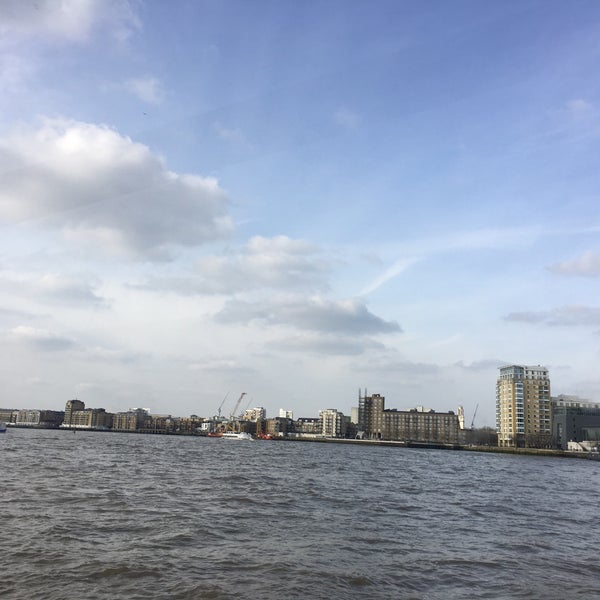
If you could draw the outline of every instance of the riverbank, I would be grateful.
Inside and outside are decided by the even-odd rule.
[[[306,437],[302,438],[284,437],[286,438],[274,438],[279,441],[326,443],[378,446],[405,448],[437,449],[472,452],[518,455],[538,456],[600,460],[600,453],[571,452],[555,449],[517,448],[508,448],[493,446],[484,446],[432,443],[409,441],[371,440],[344,439],[338,438],[312,438]]]
[[[268,440],[258,440],[256,441],[285,442],[323,443],[419,449],[431,449],[500,454],[536,456],[596,460],[600,461],[600,453],[566,451],[555,449],[517,448],[509,448],[493,446],[484,446],[453,444],[433,443],[411,441],[374,440],[319,437],[274,437]],[[162,429],[152,430],[124,430],[102,429],[66,428],[52,428],[36,427],[8,424],[10,429],[41,429],[59,431],[106,433],[120,433],[146,435],[188,436],[193,437],[208,437],[204,434],[179,431],[171,431]]]

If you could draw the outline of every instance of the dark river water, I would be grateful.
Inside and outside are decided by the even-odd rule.
[[[129,599],[324,598],[439,599],[522,598],[535,599],[600,598],[600,528],[599,524],[600,462],[581,460],[333,444],[246,441],[126,434],[12,429],[0,436],[1,501],[0,506],[0,597],[4,599]]]

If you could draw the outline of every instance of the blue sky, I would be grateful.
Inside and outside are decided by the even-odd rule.
[[[478,425],[494,425],[496,368],[505,363],[547,365],[554,391],[600,400],[600,285],[600,89],[600,7],[597,2],[242,2],[8,1],[0,3],[0,308],[2,406],[59,408],[72,396],[114,412],[138,405],[174,415],[213,414],[227,391],[234,400],[242,392],[273,416],[282,407],[304,417],[333,406],[349,414],[361,387],[387,396],[387,407],[453,410],[462,403],[468,419],[478,405]]]

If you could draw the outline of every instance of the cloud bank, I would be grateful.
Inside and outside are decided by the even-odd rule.
[[[140,28],[140,22],[128,0],[35,0],[35,2],[24,2],[20,0],[3,0],[0,4],[0,33],[13,38],[45,35],[73,42],[85,41],[95,25],[107,24],[116,38],[122,40],[126,39],[136,30]]]
[[[60,229],[66,240],[106,253],[152,260],[169,258],[169,249],[178,246],[192,247],[229,236],[233,228],[227,209],[228,200],[215,179],[169,171],[160,158],[144,145],[137,143],[106,126],[59,119],[46,119],[40,128],[19,130],[0,140],[0,163],[3,167],[0,183],[0,223],[44,219],[44,226]]]
[[[396,333],[403,331],[397,322],[384,320],[370,312],[361,299],[333,301],[317,297],[307,299],[274,299],[266,302],[256,303],[234,300],[228,301],[216,318],[222,323],[245,323],[256,321],[269,325],[288,325],[299,329],[327,333],[366,335]]]

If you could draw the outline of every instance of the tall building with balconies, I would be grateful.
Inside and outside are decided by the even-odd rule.
[[[345,437],[347,424],[343,413],[335,409],[325,409],[320,411],[319,412],[319,426],[320,434],[326,437]]]
[[[242,420],[249,421],[253,421],[255,422],[259,420],[266,420],[266,409],[263,407],[256,407],[251,409],[246,409],[242,417]]]
[[[66,402],[63,424],[62,427],[70,427],[73,423],[74,413],[85,410],[85,405],[82,401],[75,399]]]
[[[552,443],[552,421],[550,387],[550,381],[547,368],[540,366],[508,365],[500,368],[500,373],[496,386],[496,427],[498,435],[498,445],[504,447],[550,447]]]
[[[104,408],[92,409],[86,409],[84,402],[77,400],[68,400],[65,407],[64,418],[61,428],[80,429],[109,429],[112,425],[112,414],[106,412]]]
[[[366,388],[363,397],[361,394],[361,390],[359,390],[358,424],[358,429],[361,435],[368,439],[381,439],[383,431],[383,418],[385,403],[385,397],[378,394],[367,395]]]

